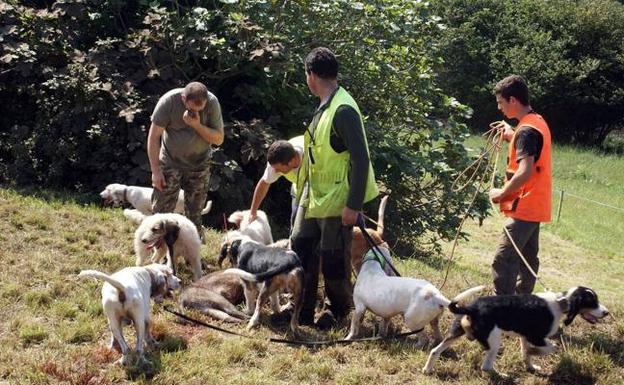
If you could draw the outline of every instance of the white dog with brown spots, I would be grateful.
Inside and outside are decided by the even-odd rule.
[[[105,281],[101,291],[103,310],[108,319],[109,327],[112,334],[110,348],[117,348],[121,349],[122,357],[116,362],[124,365],[128,363],[129,347],[123,336],[122,325],[125,319],[131,320],[135,327],[137,340],[136,349],[139,359],[143,359],[143,346],[145,342],[149,344],[155,343],[150,332],[151,321],[150,314],[150,297],[160,301],[170,290],[180,289],[180,280],[174,276],[172,270],[164,264],[152,264],[147,266],[137,267],[127,267],[111,275],[106,274],[96,270],[84,270],[80,272],[79,277],[91,277]]]

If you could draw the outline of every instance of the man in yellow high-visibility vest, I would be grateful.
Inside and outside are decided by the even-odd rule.
[[[299,321],[303,325],[313,325],[320,267],[323,274],[325,291],[329,306],[317,321],[316,326],[322,328],[333,326],[348,314],[352,306],[352,288],[350,280],[351,269],[347,254],[351,238],[351,231],[363,204],[378,196],[361,114],[358,105],[345,89],[337,85],[338,61],[330,49],[320,47],[310,51],[305,60],[306,82],[312,94],[319,98],[320,103],[304,136],[303,167],[305,180],[297,184],[297,194],[300,204],[295,220],[291,237],[292,247],[302,260],[305,276],[304,299]]]

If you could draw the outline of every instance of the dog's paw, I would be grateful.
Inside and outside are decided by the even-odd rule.
[[[113,364],[121,366],[125,366],[129,365],[130,361],[130,359],[129,355],[125,354],[127,355],[123,355]]]
[[[246,329],[249,331],[253,329],[254,327],[258,326],[259,322],[260,321],[256,318],[251,318],[249,322]]]
[[[540,372],[542,368],[540,368],[542,367],[537,365],[531,364],[527,366],[527,371],[531,372],[532,373]]]
[[[431,368],[429,368],[426,366],[421,369],[421,372],[426,375],[431,375],[433,373],[433,369]]]
[[[280,312],[286,312],[286,311],[290,312],[294,311],[294,303],[291,301],[288,302],[280,307]]]

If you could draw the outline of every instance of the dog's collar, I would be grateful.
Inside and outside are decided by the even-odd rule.
[[[563,297],[556,300],[556,301],[562,313],[566,314],[569,310],[570,305],[568,299],[565,297]]]
[[[124,197],[124,202],[128,202],[127,197],[127,192],[128,188],[126,188],[128,187],[124,188],[123,199]]]
[[[380,264],[382,269],[386,268],[385,267],[386,261],[383,255],[379,255],[380,253],[375,251],[374,249],[369,249],[364,256],[362,260],[362,264],[366,262],[371,260],[376,261]]]

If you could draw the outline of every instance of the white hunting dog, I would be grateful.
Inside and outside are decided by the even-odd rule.
[[[264,245],[268,245],[274,243],[271,230],[267,216],[265,212],[261,210],[257,210],[257,217],[253,222],[249,222],[249,210],[245,210],[243,211],[234,211],[228,218],[228,222],[235,224],[243,235],[249,236],[253,240]]]
[[[152,205],[151,200],[153,189],[148,187],[132,186],[114,183],[107,185],[105,189],[99,194],[104,204],[117,206],[126,202],[145,215],[152,215]],[[180,190],[174,212],[184,214],[184,191]],[[210,199],[200,214],[204,215],[211,211],[212,203]]]
[[[141,361],[143,358],[143,343],[151,344],[155,343],[150,331],[151,324],[150,311],[150,296],[159,301],[171,290],[180,289],[180,280],[174,276],[170,268],[161,264],[153,264],[142,267],[127,267],[111,275],[106,274],[96,270],[84,270],[80,272],[79,277],[91,277],[105,281],[101,291],[103,310],[107,318],[112,335],[109,349],[117,348],[121,350],[122,356],[116,363],[124,365],[128,363],[129,347],[123,336],[122,329],[123,320],[127,318],[133,321],[137,336],[136,349]]]
[[[160,213],[144,217],[134,234],[134,248],[136,256],[136,266],[142,266],[148,262],[157,263],[166,261],[175,275],[175,261],[177,256],[182,256],[193,271],[193,280],[197,281],[202,275],[200,247],[201,243],[196,227],[189,219],[182,215],[174,213]]]
[[[434,339],[438,341],[443,338],[439,329],[439,317],[451,302],[434,286],[426,280],[403,277],[386,276],[381,263],[371,249],[362,260],[362,265],[355,284],[353,297],[355,309],[353,313],[350,331],[346,339],[352,339],[357,337],[363,317],[367,309],[381,318],[380,335],[386,337],[390,319],[396,315],[402,314],[406,325],[411,331],[422,329],[428,324],[432,326]],[[459,301],[481,291],[484,286],[479,286],[460,293],[453,301]],[[422,330],[418,335],[417,347],[423,347],[427,341],[426,334]],[[389,250],[382,246],[377,247],[388,260],[390,256]]]

